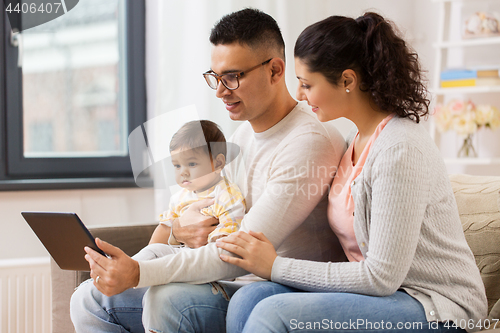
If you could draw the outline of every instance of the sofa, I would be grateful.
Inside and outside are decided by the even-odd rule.
[[[467,241],[473,252],[484,283],[488,300],[489,320],[500,320],[500,181],[500,177],[460,175],[450,175],[450,179],[457,203],[464,232]],[[51,260],[52,306],[52,333],[63,333],[74,332],[69,313],[70,298],[75,288],[83,281],[89,278],[89,272],[64,271],[60,269],[55,262]],[[119,247],[129,255],[133,255],[147,244],[156,225],[147,225],[91,228],[90,230],[94,237],[98,237]],[[500,321],[494,329],[487,332],[500,332]]]

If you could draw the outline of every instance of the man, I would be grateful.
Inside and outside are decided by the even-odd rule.
[[[239,127],[230,141],[241,147],[242,156],[229,165],[226,176],[246,193],[247,213],[242,222],[241,230],[263,232],[273,244],[281,256],[321,261],[344,260],[343,253],[329,227],[326,216],[326,195],[345,147],[345,142],[336,129],[326,129],[304,103],[297,103],[289,93],[284,79],[285,67],[284,43],[278,26],[273,18],[259,10],[246,9],[224,16],[213,28],[210,38],[212,45],[211,70],[204,74],[209,85],[224,103],[232,120],[247,121]],[[248,272],[219,260],[220,251],[214,243],[148,261],[136,261],[108,243],[97,240],[97,245],[112,257],[106,258],[89,249],[86,257],[89,262],[94,283],[86,282],[74,294],[71,305],[72,319],[78,332],[106,332],[141,331],[138,318],[142,310],[141,300],[147,286],[152,286],[144,296],[143,324],[146,330],[152,332],[192,331],[209,332],[225,332],[225,316],[229,299],[241,284],[240,282],[208,282],[239,277]],[[199,229],[183,229],[175,221],[172,229],[157,230],[155,234],[165,242],[172,237],[194,248],[205,243],[213,221],[208,221],[193,209],[189,217],[199,222]],[[202,230],[196,236],[191,230]]]

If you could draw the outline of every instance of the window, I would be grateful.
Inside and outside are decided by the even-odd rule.
[[[13,16],[12,7],[2,7],[1,24],[4,40],[0,48],[0,57],[2,64],[0,71],[0,93],[1,107],[0,129],[1,137],[0,188],[27,188],[125,186],[134,184],[128,151],[127,138],[132,130],[146,121],[145,72],[145,5],[143,0],[71,0],[72,4],[68,11],[69,0],[51,0],[43,3],[63,4],[65,14],[43,24],[22,31],[14,36],[18,43],[12,42],[11,22],[16,29],[26,14],[20,9],[17,17]]]

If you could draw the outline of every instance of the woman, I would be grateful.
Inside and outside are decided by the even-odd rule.
[[[367,13],[356,19],[333,16],[310,26],[301,33],[295,45],[295,70],[300,83],[296,98],[308,101],[321,122],[346,117],[355,123],[357,131],[348,137],[349,148],[343,158],[329,194],[328,216],[330,225],[340,240],[349,262],[335,263],[313,262],[279,257],[263,234],[240,232],[218,241],[218,246],[241,257],[220,256],[222,260],[234,264],[273,282],[254,283],[241,289],[232,298],[227,317],[228,332],[268,332],[343,330],[409,331],[426,332],[463,331],[451,321],[471,323],[468,330],[486,316],[487,307],[484,287],[472,254],[463,235],[456,204],[445,166],[435,145],[419,121],[428,114],[429,102],[417,57],[397,34],[391,24],[378,14]]]

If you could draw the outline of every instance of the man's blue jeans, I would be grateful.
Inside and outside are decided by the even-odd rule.
[[[255,282],[238,290],[233,296],[229,305],[227,316],[227,333],[243,332],[247,333],[262,332],[325,332],[329,331],[342,332],[416,332],[420,333],[463,332],[453,328],[449,330],[441,323],[427,322],[422,305],[416,300],[403,291],[398,291],[393,295],[385,297],[379,297],[348,293],[328,293],[302,292],[296,289],[271,282]]]
[[[132,332],[138,332],[143,333],[144,329],[142,323],[142,304],[143,296],[148,288],[130,289],[118,295],[112,297],[108,297],[104,295],[93,285],[92,280],[87,280],[80,285],[72,295],[70,306],[70,312],[72,321],[77,333],[106,332],[115,333]]]
[[[193,285],[182,283],[175,283],[152,287],[147,292],[144,298],[144,314],[143,319],[144,327],[155,333],[188,332],[224,333],[226,325],[225,321],[229,300],[236,291],[242,284],[235,282],[211,282],[213,283],[198,285]]]
[[[220,282],[198,285],[175,283],[148,288],[130,289],[120,294],[110,297],[104,295],[93,285],[92,280],[87,280],[80,285],[71,298],[71,317],[77,333],[119,333],[130,332],[137,333],[150,332],[208,332],[221,333],[225,332],[225,320],[229,299],[242,284],[227,282]]]
[[[71,302],[71,317],[78,333],[125,332],[145,332],[144,326],[148,332],[214,332],[221,333],[225,332],[227,310],[227,332],[289,332],[362,331],[368,327],[368,332],[428,332],[439,333],[448,331],[441,323],[436,330],[426,320],[424,310],[420,303],[404,292],[399,292],[387,297],[377,297],[345,293],[309,293],[271,282],[255,282],[238,290],[241,285],[229,282],[223,282],[199,285],[176,283],[148,288],[130,289],[116,296],[108,297],[99,292],[90,280],[83,283],[73,295]],[[320,328],[314,329],[315,322],[320,324]],[[403,325],[403,329],[396,329],[398,324]],[[449,330],[449,332],[457,332],[461,330]],[[389,322],[392,329],[387,330]]]

